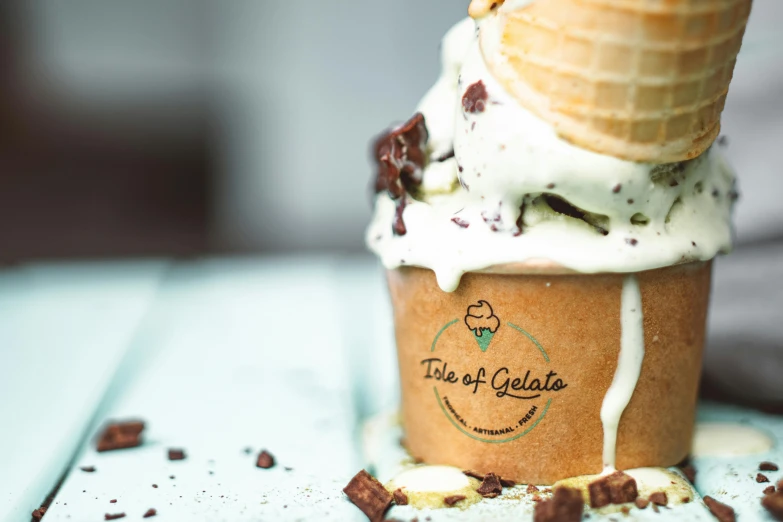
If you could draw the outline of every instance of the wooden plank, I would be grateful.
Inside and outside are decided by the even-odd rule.
[[[54,486],[71,458],[136,327],[153,297],[166,264],[162,262],[67,265],[40,265],[0,270],[0,442],[0,522],[25,520]]]
[[[103,520],[104,514],[123,512],[137,520],[149,507],[158,510],[158,520],[286,520],[308,518],[317,512],[321,520],[361,520],[363,516],[344,499],[341,489],[360,466],[352,390],[346,363],[335,267],[330,259],[313,260],[275,259],[266,261],[248,260],[214,261],[180,266],[167,277],[157,301],[140,329],[90,432],[109,419],[140,417],[147,422],[144,445],[134,449],[98,454],[90,441],[80,449],[77,467],[68,475],[45,520]],[[279,465],[269,471],[255,467],[255,454],[263,447],[274,453]],[[166,458],[167,448],[184,448],[188,459],[171,463]],[[80,471],[78,466],[96,466],[94,474]]]

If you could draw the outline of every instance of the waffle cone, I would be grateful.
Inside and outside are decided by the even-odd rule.
[[[431,270],[407,267],[387,272],[393,306],[402,392],[402,415],[406,446],[413,456],[429,464],[444,464],[485,473],[492,472],[521,483],[548,484],[570,477],[602,472],[603,429],[600,412],[617,367],[621,341],[621,296],[624,274],[613,274],[467,273],[455,293],[442,293]],[[636,274],[641,292],[645,351],[640,377],[620,421],[616,449],[618,469],[674,466],[688,455],[692,441],[710,287],[711,263],[690,263]],[[533,379],[545,386],[536,392]]]
[[[524,106],[552,124],[560,136],[581,147],[627,160],[661,163],[681,161],[697,157],[711,145],[720,132],[720,120],[753,0],[538,0],[518,10],[489,9],[479,0],[470,12],[477,17],[484,15],[500,17],[500,31],[482,31],[482,48],[490,70]]]

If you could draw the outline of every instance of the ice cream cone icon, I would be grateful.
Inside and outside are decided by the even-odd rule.
[[[500,325],[500,321],[498,317],[494,315],[493,309],[487,301],[481,300],[475,305],[469,306],[465,318],[465,323],[472,332],[482,352],[486,352],[492,340]]]

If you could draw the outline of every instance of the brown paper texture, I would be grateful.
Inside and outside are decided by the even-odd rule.
[[[431,270],[403,268],[387,272],[393,302],[402,391],[402,410],[406,444],[413,456],[431,464],[442,464],[497,474],[523,483],[552,484],[559,479],[602,472],[603,429],[600,417],[601,405],[615,373],[620,347],[622,274],[577,275],[465,274],[456,293],[441,292]],[[675,465],[687,456],[692,438],[711,279],[711,263],[692,263],[637,274],[642,294],[646,351],[637,388],[621,419],[617,443],[617,468]]]

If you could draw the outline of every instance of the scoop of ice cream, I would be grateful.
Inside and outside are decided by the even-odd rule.
[[[487,301],[482,300],[476,305],[468,306],[467,314],[464,319],[467,326],[476,335],[480,337],[485,329],[494,334],[498,329],[500,325],[499,317],[495,316],[492,308]]]
[[[734,176],[717,145],[692,161],[660,165],[626,161],[580,148],[560,138],[550,125],[520,105],[489,72],[480,49],[475,21],[467,18],[450,30],[443,42],[444,65],[442,75],[417,108],[428,134],[423,165],[414,182],[403,183],[406,192],[401,196],[381,189],[377,193],[373,220],[367,232],[367,243],[389,269],[408,264],[433,269],[443,290],[454,291],[465,271],[502,270],[539,260],[584,273],[642,271],[694,260],[708,260],[731,247],[731,212],[736,193]],[[495,17],[486,17],[479,30],[488,30]]]

